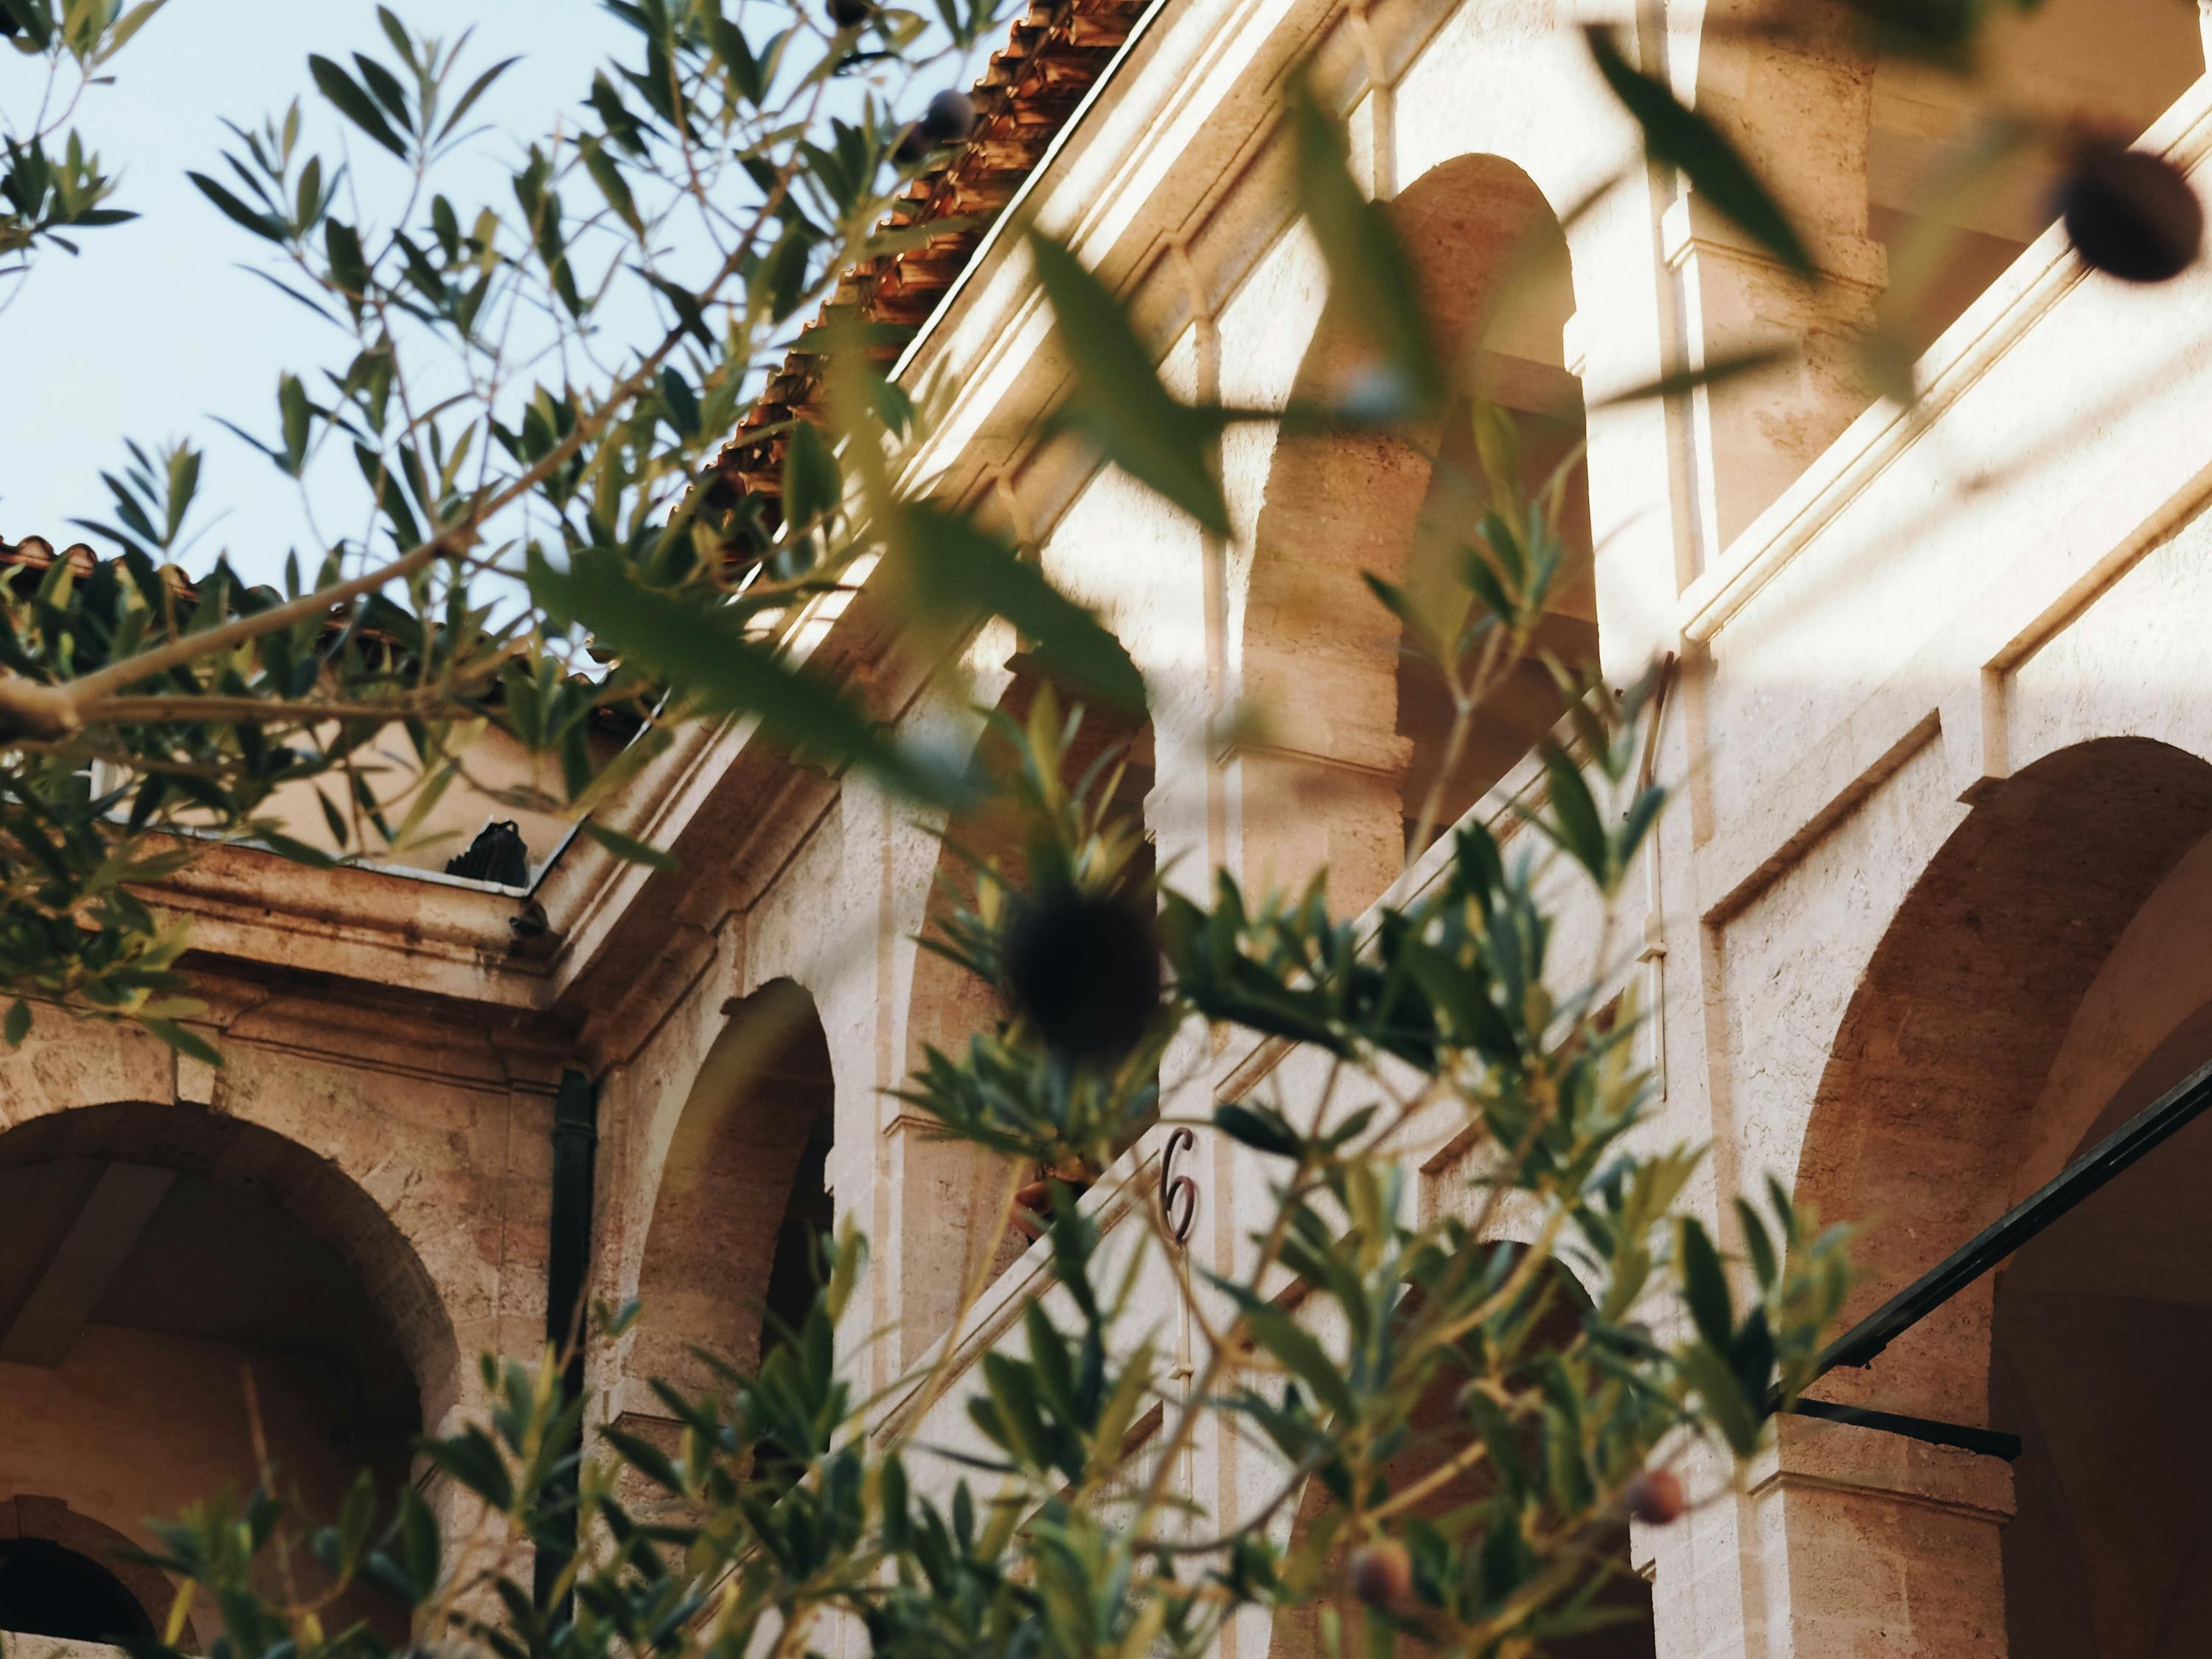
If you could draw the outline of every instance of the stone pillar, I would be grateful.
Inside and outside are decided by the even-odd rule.
[[[1684,181],[1662,216],[1662,252],[1673,282],[1684,356],[1692,368],[1768,345],[1796,346],[1796,363],[1725,381],[1692,395],[1692,493],[1697,546],[1707,568],[1869,404],[1872,393],[1859,374],[1857,337],[1869,325],[1887,279],[1885,252],[1869,236],[1867,176],[1874,72],[1847,9],[1796,9],[1803,27],[1785,39],[1763,28],[1764,0],[1668,0],[1673,44],[1666,60],[1678,94],[1716,124],[1756,169],[1804,241],[1820,279],[1811,283],[1779,264]]]
[[[1323,746],[1241,746],[1231,757],[1230,783],[1241,834],[1240,875],[1251,903],[1270,890],[1299,893],[1317,871],[1327,869],[1326,891],[1334,915],[1355,915],[1379,896],[1403,869],[1405,851],[1404,781],[1412,754],[1412,742],[1398,734],[1353,733]]]
[[[1008,1164],[970,1143],[945,1139],[937,1121],[910,1109],[891,1113],[884,1129],[885,1182],[896,1217],[889,1233],[897,1253],[886,1264],[896,1273],[893,1315],[898,1327],[891,1346],[899,1367],[913,1364],[949,1329],[970,1284],[988,1282],[1020,1255],[1026,1241],[1012,1231],[997,1237],[992,1262],[987,1267],[980,1258],[1000,1213]]]
[[[1822,269],[1818,283],[1807,283],[1781,264],[1692,192],[1677,199],[1662,217],[1662,258],[1678,282],[1691,362],[1698,367],[1768,345],[1794,345],[1800,354],[1796,362],[1698,388],[1690,398],[1698,465],[1693,483],[1704,563],[1710,566],[1871,401],[1858,367],[1858,338],[1870,325],[1887,278],[1884,251],[1864,237],[1831,238],[1819,251]]]
[[[2000,1549],[2000,1530],[2014,1512],[2013,1472],[2002,1460],[1938,1447],[1871,1429],[1786,1415],[1778,1419],[1776,1442],[1748,1471],[1748,1482],[1770,1659],[2004,1659],[2008,1647]]]

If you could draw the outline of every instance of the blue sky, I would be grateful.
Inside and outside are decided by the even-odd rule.
[[[237,265],[256,258],[256,243],[222,218],[186,181],[187,170],[219,172],[225,115],[250,128],[301,94],[309,131],[329,155],[341,134],[337,118],[313,94],[305,64],[310,51],[341,58],[355,48],[388,49],[369,0],[172,0],[116,62],[117,84],[88,92],[76,120],[124,183],[118,204],[142,213],[140,221],[86,236],[79,259],[51,253],[0,319],[0,540],[40,533],[59,544],[81,538],[68,520],[109,516],[100,471],[119,465],[126,435],[149,445],[190,434],[207,451],[203,495],[225,515],[185,561],[202,568],[222,546],[252,575],[274,575],[292,545],[313,565],[295,487],[211,418],[225,415],[252,431],[271,428],[279,369],[311,370],[337,349],[331,330]],[[411,27],[451,39],[474,24],[473,55],[483,64],[520,52],[525,57],[479,107],[490,125],[476,189],[505,196],[504,169],[521,138],[544,131],[587,89],[592,70],[628,33],[591,0],[391,0]],[[0,48],[0,105],[15,124],[26,120],[43,82],[43,65]]]

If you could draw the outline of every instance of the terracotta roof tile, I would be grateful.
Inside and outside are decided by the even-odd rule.
[[[1034,0],[972,87],[977,121],[969,139],[931,164],[902,190],[884,224],[899,228],[942,221],[966,221],[917,245],[864,262],[844,272],[816,321],[859,319],[905,331],[919,330],[964,270],[998,214],[1019,190],[1130,34],[1148,0]],[[817,357],[801,349],[790,352],[714,465],[738,496],[756,496],[771,513],[781,493],[784,437],[762,430],[815,409],[821,387]],[[45,568],[55,555],[46,539],[29,536],[15,547],[0,541],[0,564]],[[64,555],[89,566],[94,551],[79,543]],[[896,357],[899,346],[889,342],[875,349],[886,362]]]
[[[901,194],[884,225],[899,228],[947,219],[969,222],[914,246],[864,262],[844,273],[816,322],[858,319],[918,331],[963,271],[999,213],[1021,188],[1136,25],[1147,0],[1034,0],[973,86],[977,123],[969,138],[915,179]],[[761,498],[770,509],[781,493],[784,435],[763,430],[814,408],[821,387],[816,358],[805,351],[792,352],[715,462],[715,472],[740,496]],[[897,344],[887,343],[875,349],[887,362],[896,356]]]

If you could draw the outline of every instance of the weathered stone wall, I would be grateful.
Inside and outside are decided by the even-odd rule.
[[[1577,376],[1589,401],[1780,330],[1808,347],[1799,368],[1670,402],[1602,409],[1589,421],[1588,489],[1600,650],[1616,679],[1675,654],[1659,769],[1683,792],[1614,917],[1563,899],[1559,958],[1639,989],[1664,1095],[1647,1135],[1712,1146],[1693,1198],[1728,1235],[1730,1199],[1773,1172],[1830,1219],[1873,1215],[1859,1307],[1875,1304],[2062,1165],[2098,1127],[2212,1049],[2202,926],[2212,914],[2212,706],[2206,703],[2212,283],[2134,291],[2087,276],[2053,233],[2004,258],[1921,362],[1921,419],[1869,405],[1847,341],[1881,287],[1903,105],[1840,45],[1765,55],[1733,33],[1735,8],[1673,0],[1632,46],[1726,122],[1807,216],[1831,291],[1797,288],[1677,184],[1625,166],[1632,143],[1562,8],[1526,0],[1389,0],[1353,16],[1320,0],[1186,0],[1163,13],[1036,187],[1036,209],[1131,299],[1177,388],[1268,409],[1346,372],[1272,122],[1283,73],[1300,59],[1352,123],[1356,167],[1407,218],[1443,331],[1467,329],[1501,251],[1484,203],[1565,221],[1570,268],[1531,336],[1490,343],[1549,385]],[[990,1174],[887,1098],[927,1042],[956,1043],[993,1010],[915,945],[944,865],[932,823],[859,781],[794,773],[735,729],[688,736],[617,811],[684,860],[676,877],[622,869],[572,847],[530,899],[421,888],[397,874],[275,878],[239,854],[180,900],[224,955],[211,1021],[230,1060],[215,1073],[139,1039],[42,1015],[30,1044],[0,1062],[0,1131],[136,1102],[178,1126],[101,1156],[211,1161],[192,1125],[234,1119],[292,1150],[257,1173],[356,1275],[413,1369],[426,1422],[467,1408],[476,1352],[534,1352],[543,1340],[550,1089],[565,1065],[599,1086],[592,1292],[617,1303],[665,1285],[663,1321],[592,1361],[602,1413],[667,1429],[645,1383],[696,1339],[746,1346],[805,1118],[831,1115],[827,1191],[878,1249],[852,1322],[869,1388],[948,1350],[960,1365],[1009,1334],[1036,1264],[1012,1258],[950,1339]],[[1146,823],[1171,880],[1302,881],[1325,854],[1346,907],[1420,887],[1437,860],[1401,872],[1405,768],[1392,630],[1364,608],[1356,573],[1399,562],[1427,481],[1403,454],[1238,425],[1221,445],[1233,534],[1215,544],[1153,495],[1037,433],[1065,374],[1018,248],[994,243],[921,348],[951,403],[922,465],[950,496],[1012,515],[1049,572],[1121,634],[1152,693]],[[2005,1518],[2063,1555],[2045,1518],[2070,1465],[1998,1467],[1875,1433],[1792,1421],[1759,1468],[1675,1528],[1638,1535],[1662,1659],[2006,1652]],[[207,1356],[168,1356],[194,1425],[158,1480],[100,1450],[138,1445],[154,1397],[100,1379],[155,1368],[98,1334],[61,1370],[0,1381],[42,1428],[0,1448],[0,1497],[59,1498],[123,1532],[240,1462],[241,1441]],[[2038,1385],[2039,1337],[2000,1279],[1830,1391],[1976,1423],[2018,1407],[2075,1423]],[[956,750],[975,735],[963,702],[1016,696],[1006,629],[972,642],[966,687],[930,689],[844,598],[809,613],[805,645],[860,664],[902,729]],[[1193,1037],[1165,1068],[1179,1111],[1251,1092],[1311,1111],[1327,1070],[1311,1056]],[[1252,1155],[1212,1137],[1184,1156],[1200,1191],[1194,1257],[1232,1272],[1268,1193]],[[1190,1449],[1177,1488],[1226,1519],[1272,1490],[1273,1463],[1229,1425]],[[822,1057],[803,1079],[737,1062],[775,986]],[[1409,1202],[1466,1210],[1465,1147],[1439,1113]],[[1129,1152],[1089,1200],[1125,1228],[1158,1178],[1158,1134]],[[2202,178],[2212,96],[2199,81],[2150,135]],[[271,1412],[311,1486],[337,1478],[298,1401]],[[1216,753],[1217,722],[1249,696],[1275,734]],[[1248,1617],[1222,1636],[1229,1659],[1261,1659],[1271,1632]],[[1496,819],[1534,780],[1510,771],[1476,811]],[[2116,1260],[2150,1261],[2124,1216],[2108,1222]],[[957,1400],[939,1404],[930,1433],[963,1443]],[[2053,1267],[2030,1263],[2016,1288],[2055,1296]],[[2090,1571],[2081,1614],[2117,1630]]]
[[[214,976],[207,981],[226,1063],[220,1070],[183,1059],[143,1035],[41,1012],[25,1045],[0,1063],[0,1163],[39,1195],[64,1192],[69,1170],[121,1165],[179,1173],[259,1214],[270,1249],[290,1248],[270,1227],[290,1228],[300,1249],[329,1255],[362,1329],[333,1328],[327,1310],[271,1304],[248,1282],[211,1287],[191,1278],[202,1236],[179,1238],[188,1254],[173,1264],[122,1237],[58,1356],[0,1364],[0,1499],[50,1502],[143,1544],[144,1522],[226,1490],[243,1494],[262,1479],[254,1424],[281,1483],[313,1513],[330,1513],[360,1467],[373,1466],[385,1481],[424,1480],[441,1513],[462,1520],[453,1493],[410,1463],[405,1432],[416,1422],[433,1428],[477,1409],[477,1353],[534,1354],[544,1338],[550,1071],[532,1046],[415,1008]],[[87,1273],[55,1261],[9,1261],[8,1318],[46,1273]],[[397,1406],[375,1368],[380,1350],[399,1369]]]

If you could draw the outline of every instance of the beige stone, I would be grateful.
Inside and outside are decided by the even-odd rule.
[[[1033,185],[1032,206],[1129,299],[1172,385],[1257,409],[1358,389],[1363,358],[1295,215],[1274,100],[1296,62],[1352,121],[1358,167],[1407,234],[1433,325],[1544,442],[1589,438],[1571,530],[1586,558],[1544,626],[1625,682],[1662,652],[1681,660],[1657,756],[1682,794],[1611,927],[1562,887],[1559,959],[1636,980],[1664,1091],[1647,1137],[1711,1144],[1693,1199],[1727,1237],[1731,1200],[1774,1174],[1826,1219],[1864,1223],[1856,1315],[1892,1293],[2212,1053],[2212,706],[2206,702],[2212,286],[2203,272],[2139,291],[2087,274],[2044,221],[2047,173],[2027,169],[1984,199],[1908,322],[1923,398],[1914,417],[1869,401],[1856,346],[1916,227],[1914,188],[1963,133],[1959,93],[1820,37],[1782,48],[1745,38],[1738,6],[1668,0],[1623,38],[1723,126],[1802,217],[1826,290],[1782,272],[1696,192],[1632,161],[1634,136],[1588,64],[1574,9],[1530,0],[1387,0],[1352,19],[1324,0],[1175,0]],[[783,1239],[829,1207],[878,1245],[846,1329],[862,1386],[918,1411],[899,1379],[940,1352],[958,1370],[1017,1331],[1034,1257],[977,1258],[1005,1175],[886,1097],[928,1044],[957,1046],[1000,1011],[915,943],[949,872],[929,823],[863,782],[794,769],[738,723],[685,732],[608,813],[681,861],[655,874],[533,817],[528,894],[386,866],[315,872],[221,848],[157,896],[195,926],[220,1071],[47,1009],[0,1072],[0,1342],[33,1294],[78,1314],[58,1364],[0,1363],[0,1530],[94,1553],[197,1494],[258,1477],[239,1366],[251,1365],[270,1456],[315,1507],[363,1460],[405,1479],[404,1434],[471,1408],[479,1350],[534,1358],[544,1340],[553,1091],[569,1067],[599,1090],[591,1295],[649,1306],[639,1331],[591,1358],[599,1419],[672,1443],[652,1377],[707,1380],[689,1345],[753,1358]],[[2184,1420],[2212,1352],[2205,1155],[2184,1136],[1860,1372],[1826,1379],[1822,1395],[2022,1433],[2017,1468],[1796,1419],[1746,1476],[1694,1459],[1692,1516],[1633,1540],[1660,1659],[2197,1654],[2212,1639],[2209,1437]],[[1410,447],[1240,425],[1221,444],[1232,535],[1215,543],[1149,493],[1042,434],[1065,373],[1019,247],[998,238],[918,342],[909,372],[946,387],[945,416],[915,465],[946,500],[1017,507],[1044,568],[1118,630],[1152,692],[1138,793],[1160,867],[1187,891],[1222,865],[1256,890],[1325,879],[1346,910],[1435,882],[1442,854],[1406,842],[1439,763],[1437,707],[1359,576],[1422,580],[1426,534],[1453,509]],[[2187,9],[2157,0],[2051,0],[2001,41],[2000,66],[2020,92],[2136,130],[2202,181],[2212,108]],[[971,701],[1018,711],[1035,690],[1003,628],[968,647],[969,684],[931,684],[864,588],[793,619],[798,654],[864,679],[904,732],[956,752],[976,741]],[[1184,1108],[1248,1093],[1313,1115],[1327,1067],[1273,1044],[1187,1041],[1165,1072]],[[1510,836],[1537,791],[1529,704],[1502,687],[1444,800]],[[1269,1200],[1261,1161],[1210,1136],[1183,1157],[1197,1184],[1194,1259],[1232,1272]],[[103,1168],[167,1170],[184,1197],[101,1279],[93,1238],[40,1290]],[[1267,1500],[1280,1471],[1229,1424],[1185,1455],[1175,1489],[1227,1520]],[[1803,348],[1796,365],[1674,402],[1600,407],[1612,393],[1780,336]],[[1419,1121],[1410,1206],[1469,1213],[1466,1127],[1437,1108]],[[1129,1151],[1087,1199],[1124,1252],[1165,1148],[1156,1133]],[[1248,1614],[1221,1635],[1224,1659],[1258,1659],[1300,1634]],[[973,1444],[955,1389],[927,1425],[947,1445]],[[1539,279],[1506,283],[1508,254],[1541,244]],[[439,827],[471,834],[484,806],[456,801]],[[1145,1306],[1176,1305],[1157,1266]],[[432,1482],[449,1527],[468,1506]]]

